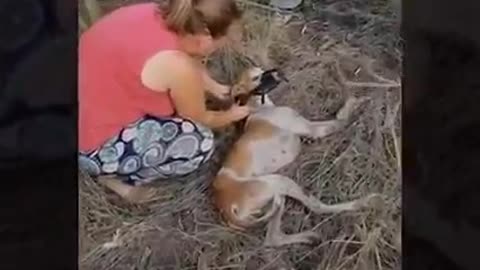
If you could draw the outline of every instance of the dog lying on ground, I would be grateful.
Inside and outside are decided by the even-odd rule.
[[[268,96],[264,96],[264,104],[259,97],[250,95],[252,91],[258,87],[261,82],[263,70],[259,68],[252,68],[243,73],[239,81],[231,90],[234,97],[244,96],[253,98],[253,111],[246,120],[241,135],[229,152],[213,182],[213,190],[214,204],[225,222],[229,227],[241,230],[268,221],[265,245],[270,246],[278,246],[297,243],[310,243],[318,237],[314,232],[308,231],[287,235],[281,231],[281,218],[284,211],[285,198],[290,197],[300,202],[316,214],[333,213],[348,211],[355,211],[373,204],[381,204],[381,198],[377,193],[358,199],[342,203],[328,205],[313,197],[306,194],[298,184],[288,177],[275,173],[281,168],[291,163],[299,155],[301,148],[301,137],[308,137],[316,139],[322,138],[332,134],[346,127],[351,114],[360,101],[354,98],[349,98],[343,107],[337,114],[335,119],[327,121],[310,121],[306,119],[293,109],[283,106],[275,106]]]

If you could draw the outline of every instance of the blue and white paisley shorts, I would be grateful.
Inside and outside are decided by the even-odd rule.
[[[135,185],[144,184],[156,179],[169,178],[186,175],[196,170],[212,156],[214,149],[214,136],[211,130],[201,125],[188,120],[177,118],[158,118],[147,116],[121,130],[119,134],[111,139],[98,149],[87,153],[79,152],[79,166],[92,176],[109,175],[116,175],[130,184]]]

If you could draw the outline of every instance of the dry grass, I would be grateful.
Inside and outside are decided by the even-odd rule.
[[[397,238],[400,227],[401,187],[399,174],[400,94],[398,69],[386,68],[382,60],[375,61],[364,52],[370,49],[355,49],[347,42],[327,31],[311,33],[304,29],[306,24],[296,15],[286,26],[283,20],[258,4],[247,6],[245,48],[240,52],[227,48],[210,59],[209,64],[216,76],[224,81],[231,81],[248,62],[242,57],[243,53],[264,67],[281,66],[290,81],[289,85],[282,85],[272,93],[274,102],[291,106],[310,119],[328,119],[339,109],[348,95],[367,97],[368,101],[360,108],[354,122],[348,129],[324,140],[309,143],[295,163],[282,172],[292,177],[310,192],[328,202],[336,202],[356,198],[371,192],[379,192],[387,197],[387,205],[383,210],[320,216],[312,215],[296,202],[290,201],[284,219],[284,230],[291,232],[312,228],[321,235],[321,241],[312,246],[297,245],[275,249],[262,248],[264,229],[260,228],[242,233],[223,228],[210,204],[208,185],[233,137],[228,134],[220,135],[217,143],[221,149],[212,162],[194,175],[167,183],[159,183],[159,188],[165,192],[165,198],[157,203],[142,207],[123,205],[83,174],[80,178],[80,217],[81,255],[80,262],[83,269],[320,269],[354,269],[377,270],[400,269],[400,252]]]

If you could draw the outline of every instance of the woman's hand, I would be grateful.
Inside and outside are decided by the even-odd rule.
[[[230,112],[233,121],[238,121],[243,119],[247,117],[250,113],[250,108],[247,106],[241,106],[234,104],[228,111],[229,114]]]

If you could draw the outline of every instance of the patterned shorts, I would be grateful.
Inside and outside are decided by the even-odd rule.
[[[87,153],[79,152],[79,166],[92,176],[107,175],[117,175],[128,183],[134,185],[144,184],[156,179],[169,178],[186,175],[194,171],[211,158],[214,148],[214,136],[211,130],[201,125],[188,120],[177,118],[165,118],[145,117],[121,130],[119,134],[111,139],[98,149]]]

